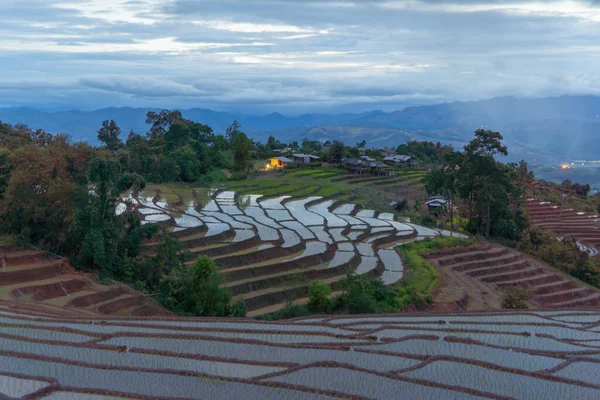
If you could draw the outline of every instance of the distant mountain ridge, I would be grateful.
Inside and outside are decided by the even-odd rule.
[[[378,110],[361,113],[327,114],[307,114],[294,117],[289,117],[276,112],[266,115],[246,115],[196,108],[181,110],[184,117],[209,125],[218,133],[223,132],[235,120],[240,122],[244,131],[257,140],[265,141],[272,134],[283,141],[300,140],[305,137],[312,139],[341,140],[352,145],[361,140],[367,140],[368,145],[380,147],[397,145],[413,139],[425,139],[457,144],[465,143],[470,139],[474,130],[483,127],[502,132],[514,158],[563,160],[570,158],[593,158],[600,153],[600,143],[597,139],[600,132],[600,96],[562,96],[536,99],[520,99],[512,97],[504,97],[478,101],[446,103],[426,106],[409,107],[399,111],[387,112]],[[62,132],[71,134],[74,140],[83,139],[96,144],[96,132],[103,120],[114,119],[126,135],[130,130],[140,133],[145,133],[149,127],[145,124],[146,112],[159,109],[125,107],[85,111],[78,110],[47,112],[29,108],[0,109],[0,121],[16,124],[23,123],[34,129],[42,128],[52,132]]]

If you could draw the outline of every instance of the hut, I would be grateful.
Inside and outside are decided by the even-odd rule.
[[[394,166],[401,167],[405,167],[418,168],[419,164],[412,156],[404,155],[396,155],[392,156],[384,157],[384,162],[389,165]]]
[[[295,161],[289,158],[281,156],[277,157],[274,157],[269,160],[269,165],[268,163],[267,169],[279,169],[286,168],[291,165],[296,165]]]
[[[310,154],[306,154],[300,153],[298,154],[293,154],[292,157],[294,162],[299,165],[308,166],[315,162],[319,161],[320,157]]]

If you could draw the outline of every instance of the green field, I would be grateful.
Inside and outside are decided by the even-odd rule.
[[[341,168],[331,167],[327,168],[303,169],[284,171],[278,171],[256,174],[245,180],[224,182],[215,185],[222,189],[235,191],[241,194],[260,194],[271,197],[284,196],[304,197],[309,196],[333,196],[337,199],[344,200],[352,198],[352,202],[379,211],[390,211],[389,203],[399,197],[386,197],[383,192],[393,187],[415,189],[422,189],[423,185],[421,181],[426,174],[426,170],[402,169],[396,170],[394,176],[351,175]],[[411,198],[412,192],[407,195],[409,202],[414,203],[415,198]]]

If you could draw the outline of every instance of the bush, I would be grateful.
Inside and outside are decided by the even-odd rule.
[[[409,208],[408,202],[406,198],[404,198],[396,204],[395,208],[398,212],[403,213],[408,212]]]
[[[508,309],[527,309],[528,307],[527,303],[530,296],[529,292],[529,288],[524,286],[514,286],[506,290],[503,296],[502,303],[502,307]]]
[[[213,170],[200,177],[198,181],[199,183],[203,183],[208,184],[220,182],[227,180],[227,177],[222,171],[218,170]]]
[[[231,293],[226,289],[220,286],[224,283],[224,277],[217,272],[216,266],[213,260],[206,256],[200,256],[196,262],[188,271],[184,285],[186,297],[183,302],[187,310],[198,316],[214,316],[218,317],[233,316],[235,311],[238,316],[245,316],[245,305],[235,304],[231,304]]]
[[[421,219],[421,223],[425,226],[430,226],[428,227],[436,226],[437,221],[436,220],[435,218],[428,214],[424,215],[423,215]]]
[[[307,306],[309,311],[313,313],[327,313],[331,306],[331,300],[329,297],[332,292],[331,285],[328,283],[319,280],[315,280],[310,283],[308,298],[309,300]]]
[[[375,297],[375,289],[371,280],[366,275],[358,275],[353,271],[348,271],[347,276],[340,282],[340,286],[344,292],[341,298],[341,306],[348,312],[352,314],[371,313],[375,313],[377,310],[377,303]]]
[[[227,179],[230,181],[238,181],[247,179],[247,174],[242,172],[235,172]]]
[[[244,317],[247,311],[246,305],[242,302],[232,303],[232,295],[227,289],[222,287],[225,278],[219,273],[213,260],[206,256],[200,256],[193,265],[189,267],[182,262],[175,262],[168,268],[160,267],[154,269],[162,275],[160,282],[160,302],[171,309],[185,315],[220,317]]]

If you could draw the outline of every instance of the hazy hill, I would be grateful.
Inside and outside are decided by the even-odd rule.
[[[509,97],[469,102],[457,102],[408,108],[393,112],[373,111],[356,114],[308,114],[290,118],[277,112],[267,115],[244,115],[201,109],[182,110],[183,115],[187,118],[210,125],[217,132],[223,132],[233,120],[238,120],[245,131],[258,140],[264,141],[271,134],[284,141],[300,140],[304,138],[331,140],[339,139],[350,145],[365,139],[371,146],[394,146],[412,139],[438,140],[449,143],[460,144],[469,140],[474,130],[481,127],[502,131],[514,158],[524,157],[529,160],[561,162],[570,158],[595,158],[600,152],[600,143],[597,139],[600,129],[600,97],[584,96],[563,96],[559,97],[536,99],[520,99]],[[67,132],[77,140],[81,139],[96,142],[96,131],[103,120],[114,119],[126,134],[130,129],[143,134],[147,129],[145,121],[146,108],[109,108],[87,112],[77,110],[54,112],[47,112],[26,108],[0,109],[0,120],[12,123],[24,123],[33,128],[43,128],[52,132]]]

